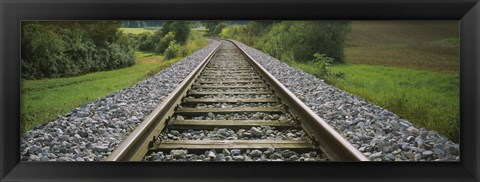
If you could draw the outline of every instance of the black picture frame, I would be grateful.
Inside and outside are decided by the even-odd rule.
[[[480,3],[476,0],[314,0],[161,0],[114,0],[1,0],[0,5],[0,40],[1,44],[0,85],[0,180],[5,181],[140,181],[148,180],[205,181],[217,180],[227,181],[304,181],[466,181],[479,181],[479,132],[479,85]],[[247,162],[233,163],[189,163],[179,162],[155,163],[133,162],[19,162],[20,138],[20,20],[152,20],[154,19],[193,19],[197,20],[214,19],[255,20],[267,19],[298,20],[328,19],[337,20],[397,20],[434,20],[438,19],[459,20],[461,27],[460,31],[461,57],[460,72],[461,162],[372,162],[354,163],[340,162],[318,163],[294,163],[290,162],[270,163],[251,163]]]

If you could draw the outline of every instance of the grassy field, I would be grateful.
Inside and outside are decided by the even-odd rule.
[[[344,79],[334,78],[327,79],[330,83],[353,94],[363,97],[371,102],[387,109],[420,126],[435,130],[455,141],[459,140],[459,45],[459,25],[457,21],[353,21],[351,33],[347,36],[347,46],[345,50],[347,65],[336,65],[332,67],[332,72],[342,72],[346,75]]]
[[[348,63],[399,67],[447,73],[458,73],[459,69],[459,21],[352,21],[352,30],[347,37],[347,45],[345,49],[345,55]]]
[[[126,34],[133,34],[137,35],[142,33],[147,32],[153,33],[161,28],[162,27],[146,27],[144,28],[120,28],[121,31]],[[193,28],[192,30],[195,31],[203,33],[206,31],[206,28],[202,26],[202,27]]]
[[[417,125],[438,131],[456,142],[459,138],[459,76],[456,74],[447,74],[429,71],[422,71],[409,69],[390,67],[363,65],[337,65],[331,68],[333,72],[345,72],[345,79],[329,79],[337,87],[364,98],[373,103],[389,110]]]
[[[352,30],[347,38],[345,52],[347,64],[339,64],[331,66],[331,73],[343,72],[346,77],[340,78],[332,76],[325,78],[327,82],[348,92],[366,99],[373,103],[389,110],[419,126],[437,131],[454,141],[459,141],[459,62],[459,55],[458,22],[454,21],[432,21],[428,22],[410,21],[352,21]],[[289,63],[293,66],[315,75],[318,70],[309,64]]]
[[[202,26],[201,27],[193,28],[192,30],[196,31],[203,32],[207,31],[206,27]]]
[[[120,29],[123,33],[130,34],[140,34],[145,32],[149,32],[153,33],[158,29],[152,28],[120,28]]]
[[[54,119],[59,115],[63,114],[75,108],[80,106],[84,103],[118,90],[130,87],[139,81],[158,72],[160,70],[167,67],[180,59],[180,58],[165,61],[163,56],[157,55],[153,53],[137,52],[135,54],[137,64],[131,67],[117,70],[98,72],[76,77],[36,80],[26,80],[22,81],[21,97],[22,101],[22,132],[32,129],[35,125],[46,123]]]
[[[332,73],[344,72],[345,78],[328,77],[327,82],[343,90],[366,99],[370,102],[380,106],[389,110],[419,126],[435,130],[455,141],[459,140],[459,76],[456,74],[450,74],[428,71],[423,71],[411,69],[380,66],[345,64],[331,66]],[[289,63],[294,67],[301,69],[311,74],[315,74],[317,70],[308,64],[294,63]]]

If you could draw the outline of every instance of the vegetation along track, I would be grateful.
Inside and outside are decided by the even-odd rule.
[[[114,150],[107,160],[118,161],[258,161],[367,161],[368,159],[343,138],[324,121],[320,118],[240,48],[230,41],[222,42],[151,114]]]

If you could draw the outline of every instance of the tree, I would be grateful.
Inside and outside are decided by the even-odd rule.
[[[227,25],[224,21],[220,20],[213,20],[209,21],[202,21],[207,30],[207,35],[210,36],[218,36],[221,32],[223,28],[227,27]]]
[[[258,39],[256,39],[254,45],[273,56],[286,61],[295,61],[306,62],[312,59],[315,53],[320,53],[332,58],[338,62],[344,62],[344,56],[343,52],[345,39],[347,34],[350,30],[350,23],[347,21],[283,21],[280,23],[276,23],[271,26],[267,32]],[[251,28],[249,29],[254,33],[258,33],[259,29]]]

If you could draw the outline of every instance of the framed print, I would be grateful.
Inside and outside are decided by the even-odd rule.
[[[128,0],[108,1],[4,1],[0,2],[1,12],[0,137],[0,180],[5,181],[126,181],[161,180],[194,181],[219,179],[229,181],[306,180],[319,181],[479,181],[478,121],[479,101],[479,36],[480,6],[476,0],[454,1],[331,1],[313,0],[291,1],[219,1],[215,0],[195,1],[132,1]]]

